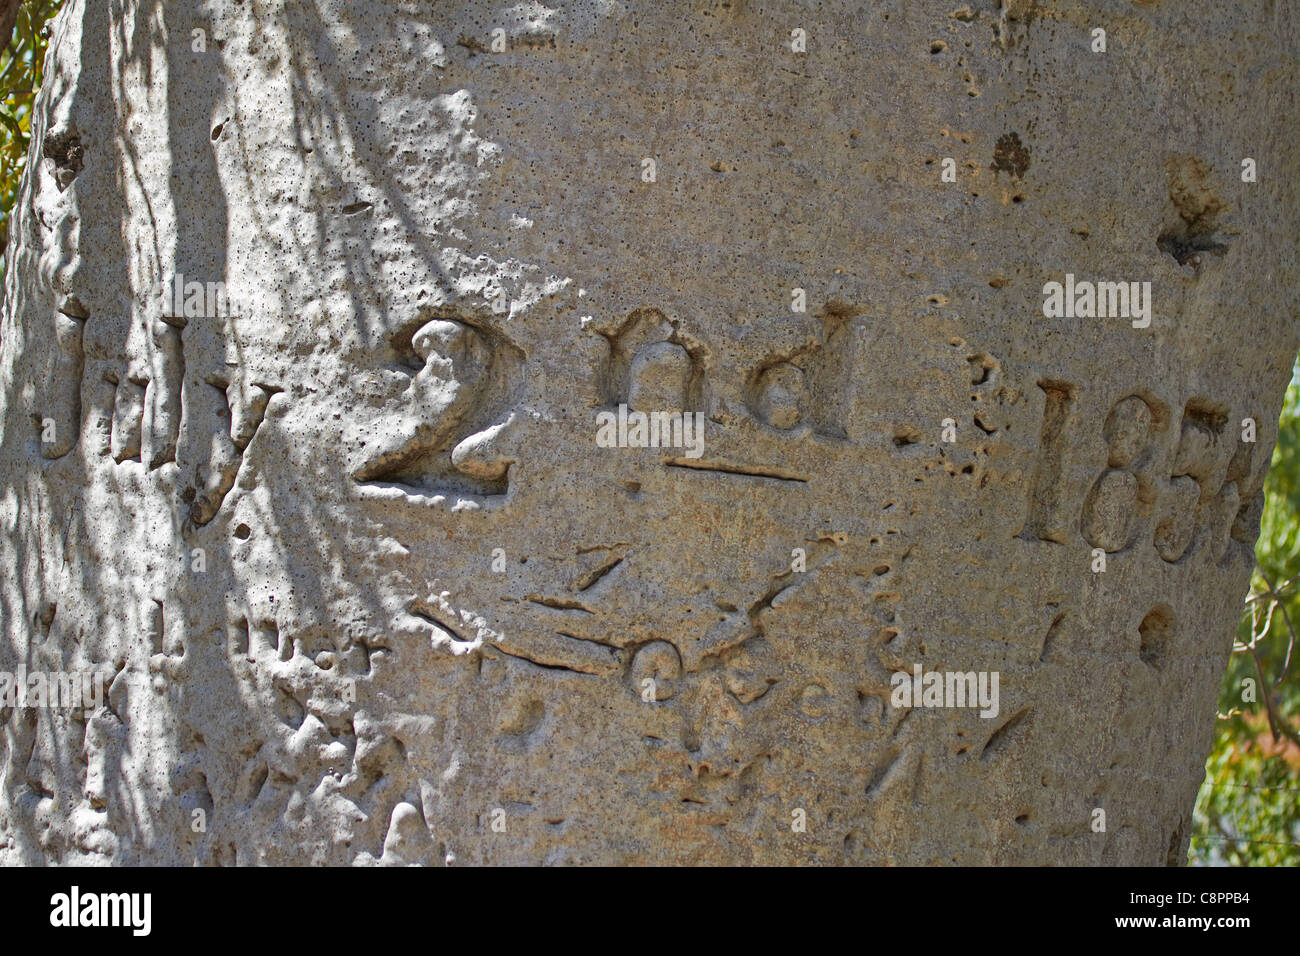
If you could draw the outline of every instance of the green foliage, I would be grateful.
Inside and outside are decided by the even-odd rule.
[[[1300,576],[1300,366],[1287,391],[1271,470],[1265,485],[1266,499],[1256,551],[1258,569],[1251,582],[1254,595],[1266,595],[1275,587],[1281,599],[1254,598],[1242,619],[1230,664],[1220,689],[1215,745],[1206,766],[1206,778],[1197,800],[1189,861],[1194,864],[1262,865],[1300,865],[1300,682],[1295,674],[1300,667],[1300,647],[1294,647],[1294,629],[1300,627]],[[1248,681],[1254,681],[1256,701],[1242,700]]]
[[[1295,755],[1289,761],[1275,749],[1265,720],[1247,721],[1223,720],[1217,726],[1215,745],[1206,766],[1207,775],[1197,800],[1195,834],[1190,845],[1189,862],[1196,864],[1258,865],[1300,865],[1300,779],[1296,772]]]
[[[1261,524],[1261,535],[1257,548],[1257,558],[1264,571],[1277,583],[1290,578],[1300,566],[1300,452],[1300,384],[1294,376],[1287,393],[1279,426],[1279,436],[1266,486],[1267,502]],[[1300,693],[1300,689],[1292,685],[1292,693]]]
[[[34,101],[42,79],[48,35],[46,24],[58,11],[62,0],[24,0],[19,9],[10,43],[0,55],[0,250],[7,244],[9,215],[16,201],[19,184],[30,144],[30,125]]]
[[[1300,582],[1282,587],[1300,573],[1300,383],[1294,378],[1287,394],[1271,471],[1265,487],[1267,497],[1256,554],[1261,571],[1252,580],[1255,593],[1268,592],[1270,581],[1285,594],[1266,626],[1261,612],[1254,623],[1250,613],[1244,614],[1235,651],[1220,691],[1220,719],[1195,813],[1195,828],[1188,859],[1195,864],[1300,865],[1300,745],[1284,736],[1275,743],[1267,716],[1263,695],[1271,694],[1275,716],[1300,734],[1300,682],[1295,677],[1300,661],[1293,662],[1279,686],[1272,686],[1285,671],[1291,635],[1282,607],[1294,625],[1300,626]],[[35,97],[41,83],[47,42],[47,23],[57,12],[63,0],[23,0],[9,45],[0,54],[0,256],[7,241],[9,214],[15,203],[30,144],[30,124]],[[1259,698],[1255,704],[1241,702],[1245,679],[1255,680]],[[1245,648],[1260,628],[1265,631],[1253,644],[1254,656]],[[1262,613],[1270,602],[1258,601],[1255,605]]]

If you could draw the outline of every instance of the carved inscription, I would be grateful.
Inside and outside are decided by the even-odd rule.
[[[1090,486],[1079,509],[1068,500],[1065,459],[1071,442],[1067,427],[1077,390],[1067,382],[1039,382],[1045,396],[1043,421],[1023,536],[1067,544],[1076,529],[1090,546],[1112,554],[1146,543],[1167,563],[1182,563],[1208,546],[1213,560],[1220,560],[1231,540],[1252,548],[1262,507],[1262,475],[1254,474],[1254,442],[1239,440],[1229,408],[1206,397],[1192,397],[1182,407],[1176,444],[1171,441],[1169,408],[1153,396],[1133,394],[1117,400],[1106,418],[1102,435],[1106,448],[1106,463]]]

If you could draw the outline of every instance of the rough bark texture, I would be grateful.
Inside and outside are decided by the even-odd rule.
[[[1297,346],[1296,31],[1283,3],[775,2],[364,3],[318,0],[179,3],[71,2],[58,19],[10,246],[0,357],[0,669],[109,675],[101,707],[3,707],[0,862],[565,862],[1160,863],[1181,858],[1250,561],[1279,407]],[[618,409],[704,413],[704,450],[599,446],[595,416]],[[1045,283],[1150,281],[1153,319],[1044,317]],[[923,670],[999,674],[999,711],[896,704],[890,675]],[[1241,181],[1242,158],[1257,160],[1258,182]]]

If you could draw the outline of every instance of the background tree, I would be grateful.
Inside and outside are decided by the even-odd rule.
[[[1300,373],[1288,388],[1271,469],[1266,485],[1266,501],[1256,553],[1257,567],[1230,664],[1220,690],[1220,719],[1196,809],[1196,830],[1189,852],[1190,862],[1247,865],[1300,865],[1300,720],[1300,686],[1295,677],[1296,626],[1300,624]],[[1243,692],[1252,688],[1254,701],[1243,701]]]

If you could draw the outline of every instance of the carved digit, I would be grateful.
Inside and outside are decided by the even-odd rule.
[[[1062,382],[1045,380],[1037,383],[1044,393],[1045,403],[1038,455],[1033,474],[1028,518],[1025,531],[1039,539],[1064,543],[1068,541],[1070,526],[1063,479],[1064,427],[1073,405],[1075,393],[1074,385]]]
[[[1108,468],[1098,479],[1085,500],[1082,522],[1084,536],[1092,546],[1108,552],[1119,551],[1128,544],[1134,516],[1151,504],[1154,493],[1143,471],[1148,463],[1154,414],[1150,405],[1139,396],[1129,396],[1116,403],[1105,423],[1104,435],[1108,448]]]
[[[152,339],[155,347],[153,376],[151,380],[146,402],[145,455],[151,470],[175,459],[182,412],[181,395],[184,372],[184,360],[180,328],[161,320],[154,320]]]

